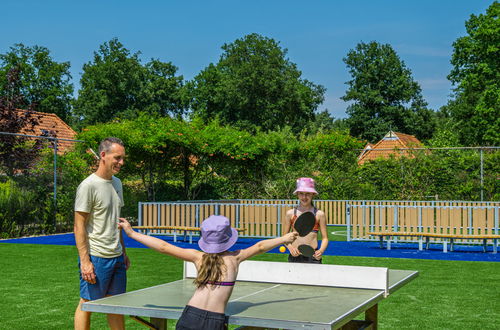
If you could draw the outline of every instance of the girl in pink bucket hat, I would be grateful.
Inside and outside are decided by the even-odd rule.
[[[294,192],[297,196],[300,204],[287,212],[283,225],[283,234],[295,230],[294,225],[295,221],[302,213],[311,212],[315,215],[316,221],[314,228],[310,233],[303,237],[299,237],[293,242],[285,246],[289,249],[288,262],[315,263],[322,263],[322,256],[327,247],[329,242],[326,224],[326,217],[323,211],[316,208],[313,204],[313,197],[318,194],[315,188],[315,181],[311,178],[303,177],[296,180],[296,188]],[[309,245],[316,251],[312,257],[308,257],[301,254],[297,248],[301,245]],[[318,249],[318,232],[321,232],[321,244]]]
[[[194,282],[196,289],[192,297],[184,309],[181,316],[176,325],[176,329],[227,329],[225,310],[228,301],[233,289],[238,271],[239,263],[251,257],[266,252],[282,244],[291,244],[299,235],[295,232],[291,232],[280,237],[261,241],[245,249],[233,251],[227,251],[236,243],[238,236],[237,231],[231,227],[229,219],[219,215],[212,215],[203,221],[200,228],[201,234],[198,244],[201,250],[181,248],[154,237],[148,236],[134,231],[126,219],[120,218],[119,225],[129,237],[157,251],[195,264],[197,271],[197,277]]]

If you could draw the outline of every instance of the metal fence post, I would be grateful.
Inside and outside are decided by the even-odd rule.
[[[499,217],[500,207],[494,207],[494,225],[495,229],[494,230],[496,235],[498,235],[499,231]]]
[[[422,215],[422,207],[419,207],[418,210],[419,210],[418,217],[418,232],[423,232]],[[423,236],[420,236],[419,239],[419,250],[422,251],[423,249]]]
[[[351,241],[351,214],[350,216],[351,211],[351,207],[349,203],[346,203],[346,218],[347,226],[347,241]]]
[[[53,194],[54,214],[54,229],[56,229],[57,223],[57,149],[58,151],[57,144],[57,139],[54,139],[54,152],[53,171],[54,179]]]
[[[374,206],[370,206],[370,216],[369,225],[370,231],[374,231],[374,225],[375,227],[374,221],[375,223],[375,217],[374,217],[376,205],[372,205]]]
[[[236,207],[236,220],[235,218],[236,227],[240,228],[240,205],[239,203]]]
[[[200,210],[200,205],[198,204],[196,204],[195,209],[195,225],[196,227],[200,227],[199,218],[201,217],[199,216]]]
[[[281,216],[281,208],[280,206],[276,206],[277,210],[277,232],[277,236],[281,236],[282,231]]]
[[[394,212],[394,218],[393,231],[396,232],[398,231],[398,215],[399,211],[398,209],[398,205],[395,205]],[[396,244],[397,242],[397,237],[394,237],[393,239]]]
[[[138,225],[141,226],[143,225],[143,215],[142,204],[143,204],[142,202],[138,202]]]
[[[157,222],[156,220],[157,226],[161,226],[161,206],[158,202],[156,205],[157,205]]]

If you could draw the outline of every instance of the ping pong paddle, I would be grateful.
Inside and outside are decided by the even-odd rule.
[[[303,255],[307,257],[312,257],[315,251],[310,245],[306,245],[302,244],[304,245],[299,245],[298,248],[299,252]]]
[[[316,220],[315,215],[311,212],[304,212],[297,218],[294,224],[294,228],[298,233],[300,237],[306,236],[307,234],[311,232],[314,227]]]

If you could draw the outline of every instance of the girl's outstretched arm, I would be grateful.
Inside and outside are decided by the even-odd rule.
[[[193,249],[186,249],[175,246],[157,238],[142,234],[133,230],[129,222],[124,218],[119,218],[118,226],[124,230],[127,236],[137,241],[158,252],[172,256],[183,260],[192,262],[196,262],[202,258],[203,252]]]
[[[319,220],[321,236],[322,236],[321,244],[319,249],[315,251],[314,256],[315,259],[319,260],[328,246],[329,241],[327,228],[326,223],[326,217],[323,211],[318,210],[317,215],[317,216]]]
[[[298,236],[298,232],[290,232],[280,237],[266,240],[260,241],[252,246],[243,250],[241,250],[237,257],[238,262],[241,262],[249,258],[258,254],[264,253],[280,245],[284,245],[292,243]]]

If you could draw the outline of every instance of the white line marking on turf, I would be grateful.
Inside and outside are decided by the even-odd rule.
[[[277,284],[273,286],[265,289],[260,290],[250,294],[231,300],[229,301],[232,302],[237,301],[244,298],[258,294],[262,292],[270,290],[277,287],[281,286],[281,284]]]

